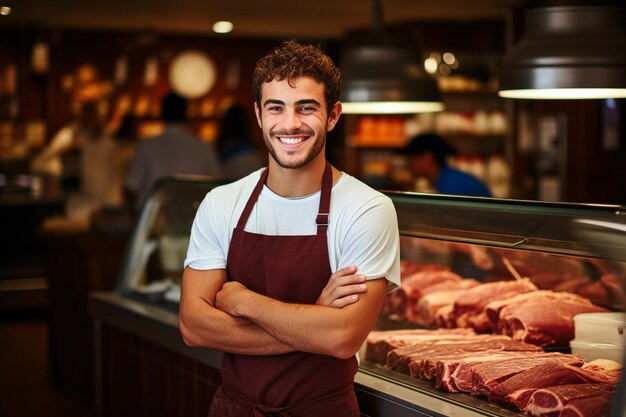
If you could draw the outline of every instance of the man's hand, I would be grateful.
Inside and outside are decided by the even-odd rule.
[[[255,295],[252,291],[248,290],[244,285],[236,281],[224,282],[220,291],[217,293],[215,301],[216,307],[220,310],[234,316],[240,316],[237,313],[237,306],[238,306],[245,302],[246,296]]]
[[[339,270],[332,274],[327,284],[318,298],[316,304],[319,305],[341,308],[359,301],[359,294],[366,292],[367,288],[366,279],[365,275],[355,274],[356,267],[350,266]],[[226,282],[216,296],[216,307],[224,312],[237,317],[237,306],[244,302],[246,297],[255,295],[242,284],[233,280],[232,282]]]
[[[367,289],[366,278],[364,275],[355,275],[357,268],[353,266],[349,266],[335,272],[330,278],[327,284],[320,295],[316,303],[317,305],[321,305],[339,308],[352,304],[358,301],[360,293],[364,293]]]

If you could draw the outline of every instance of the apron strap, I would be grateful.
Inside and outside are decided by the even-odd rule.
[[[316,217],[317,231],[317,235],[326,235],[327,229],[329,222],[329,215],[331,195],[332,185],[332,169],[330,164],[326,161],[325,169],[323,174],[320,201],[317,218]]]
[[[240,230],[244,230],[245,226],[263,187],[267,179],[269,169],[265,168],[262,172],[260,178],[253,191],[240,217],[236,227]]]
[[[316,218],[317,230],[317,235],[326,235],[328,225],[332,185],[332,166],[326,161],[325,168],[322,179],[322,185],[318,213]],[[243,230],[257,201],[261,191],[267,180],[269,168],[265,168],[262,172],[260,178],[253,191],[242,213],[237,224],[237,229]]]

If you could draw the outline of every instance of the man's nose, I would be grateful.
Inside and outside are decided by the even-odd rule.
[[[284,112],[283,124],[283,128],[288,131],[292,131],[301,128],[302,122],[300,116],[297,111],[293,110],[288,110]]]

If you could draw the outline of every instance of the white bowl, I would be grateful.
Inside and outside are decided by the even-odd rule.
[[[620,312],[607,312],[605,313],[583,313],[574,316],[575,330],[575,340],[619,345],[626,346],[626,313]]]
[[[625,346],[606,343],[599,343],[575,340],[570,341],[570,345],[572,353],[577,354],[583,359],[587,361],[592,361],[598,359],[609,359],[623,364],[624,360],[624,352]]]

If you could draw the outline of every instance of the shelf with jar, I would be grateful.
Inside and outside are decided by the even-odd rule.
[[[508,132],[508,123],[504,111],[491,107],[481,108],[471,111],[448,110],[438,113],[428,113],[412,115],[382,115],[348,116],[346,123],[346,168],[355,175],[376,188],[400,189],[430,192],[428,185],[413,179],[408,169],[406,157],[398,154],[397,150],[405,146],[413,136],[423,133],[434,132],[446,139],[458,152],[455,158],[450,161],[451,165],[477,176],[489,186],[494,196],[505,198],[510,195],[510,168],[505,156],[507,154],[506,139]]]
[[[445,137],[468,138],[503,139],[508,131],[508,125],[505,113],[500,110],[488,110],[479,109],[474,111],[456,111],[448,110],[437,113],[428,113],[413,115],[374,115],[350,116],[351,122],[347,128],[346,141],[347,146],[354,147],[362,147],[393,148],[405,146],[410,137],[420,133],[433,132]]]

